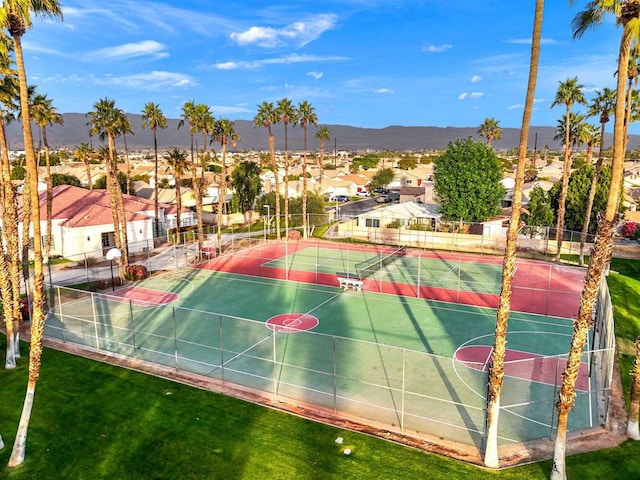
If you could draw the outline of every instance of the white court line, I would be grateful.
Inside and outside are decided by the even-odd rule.
[[[241,356],[245,354],[245,353],[259,345],[265,341],[270,339],[272,335],[268,335],[268,336],[264,338],[256,343],[250,346],[230,359],[224,362],[221,366],[223,367],[225,366],[232,361]]]

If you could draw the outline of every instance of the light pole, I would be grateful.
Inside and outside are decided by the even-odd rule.
[[[267,240],[267,226],[270,226],[270,206],[267,204],[266,204],[262,207],[266,208],[267,212],[267,223],[268,224],[266,225],[263,225],[264,235],[265,245]]]

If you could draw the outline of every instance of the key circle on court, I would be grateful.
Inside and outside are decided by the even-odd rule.
[[[266,321],[267,328],[277,332],[291,333],[310,330],[314,328],[319,324],[319,320],[314,316],[309,314],[295,313],[289,313],[285,314],[281,314],[273,316]]]

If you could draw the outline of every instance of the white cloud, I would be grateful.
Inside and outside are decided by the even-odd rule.
[[[215,115],[228,115],[246,113],[252,113],[256,110],[239,105],[237,106],[231,106],[213,105],[211,107]]]
[[[135,43],[129,43],[114,47],[109,47],[89,53],[85,58],[88,59],[117,59],[130,58],[144,56],[152,56],[156,58],[164,58],[169,55],[165,50],[165,45],[152,40],[146,40]]]
[[[477,83],[481,81],[482,79],[482,77],[478,75],[475,75],[471,77],[471,82],[473,83]]]
[[[374,92],[380,94],[392,94],[395,92],[391,89],[387,88],[378,88],[380,89],[375,89]]]
[[[469,92],[462,92],[458,97],[459,100],[474,99],[480,98],[484,97],[484,93],[480,92],[473,92],[467,93]]]
[[[332,29],[335,25],[337,20],[337,16],[333,14],[321,14],[309,18],[303,21],[295,22],[282,28],[253,26],[242,32],[234,32],[230,34],[231,39],[241,46],[253,44],[257,45],[261,47],[270,48],[292,44],[301,47],[315,40],[326,31]]]
[[[157,90],[169,88],[183,88],[196,86],[197,84],[190,76],[179,73],[163,71],[154,71],[150,72],[142,73],[132,75],[116,77],[116,76],[105,79],[97,80],[97,84],[115,85],[133,88],[142,88],[150,90]]]
[[[347,57],[333,56],[323,56],[293,54],[283,57],[277,57],[260,60],[235,62],[233,61],[221,62],[214,65],[214,68],[221,70],[229,70],[237,68],[253,69],[268,65],[291,64],[314,62],[330,62],[347,60]]]
[[[452,45],[448,44],[436,45],[431,44],[423,47],[422,50],[423,51],[434,53],[438,53],[443,52],[452,48]]]
[[[310,76],[316,79],[318,79],[322,78],[324,74],[321,72],[311,71],[306,73],[307,76]]]

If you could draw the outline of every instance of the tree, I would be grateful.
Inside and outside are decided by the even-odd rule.
[[[260,168],[257,163],[250,161],[244,161],[239,163],[233,171],[231,176],[232,180],[232,184],[238,198],[241,211],[245,212],[253,208],[256,199],[262,192],[262,183],[260,177]]]
[[[152,130],[154,147],[154,216],[155,220],[154,224],[157,236],[160,232],[160,226],[158,200],[158,156],[157,133],[158,128],[164,129],[167,128],[167,120],[159,106],[159,105],[152,102],[149,102],[144,105],[142,113],[142,128],[144,129],[148,127]]]
[[[510,308],[510,303],[516,258],[518,231],[520,227],[520,217],[522,193],[527,157],[528,136],[537,79],[544,1],[536,0],[533,26],[528,83],[521,129],[511,217],[506,238],[506,249],[503,263],[500,298],[497,313],[487,391],[487,411],[486,415],[487,433],[484,461],[485,465],[496,468],[499,464],[498,447],[498,423],[500,407],[500,400],[503,383],[504,371],[504,362],[506,354],[506,337]]]
[[[84,163],[86,171],[87,177],[87,182],[89,190],[93,190],[91,175],[91,170],[90,166],[91,162],[95,155],[95,150],[86,143],[82,143],[73,151],[73,158],[80,161]]]
[[[219,184],[218,204],[217,213],[217,245],[221,249],[222,229],[222,212],[225,205],[227,196],[226,191],[228,172],[227,165],[226,154],[229,141],[233,146],[239,138],[235,130],[234,123],[226,118],[215,121],[211,138],[216,140],[220,143],[222,150],[222,167],[221,178]]]
[[[446,150],[435,160],[434,181],[434,187],[440,207],[440,211],[446,219],[476,222],[485,220],[500,213],[501,203],[505,195],[505,190],[501,183],[503,177],[501,163],[491,148],[470,138],[450,143]]]
[[[276,109],[278,119],[277,123],[282,122],[284,126],[285,156],[284,167],[285,170],[284,175],[285,184],[284,199],[284,209],[285,231],[288,231],[289,227],[289,203],[288,180],[289,157],[288,142],[288,126],[290,122],[295,124],[297,117],[297,111],[290,100],[285,97],[278,101]]]
[[[586,164],[581,167],[573,171],[568,183],[566,200],[565,217],[565,224],[566,228],[573,231],[578,230],[584,225],[585,221],[587,200],[590,188],[595,171],[595,166]],[[592,217],[590,222],[591,226],[589,233],[595,233],[595,227],[597,223],[597,217],[596,212],[600,212],[606,207],[611,175],[611,170],[608,166],[604,166],[601,170],[599,183],[596,188],[596,192],[594,196],[593,207],[590,213]],[[552,208],[557,209],[561,186],[560,182],[556,182],[549,192]]]
[[[380,168],[372,178],[370,183],[371,189],[381,188],[386,190],[387,186],[394,180],[395,174],[392,168]]]
[[[574,104],[587,104],[586,100],[582,92],[583,85],[578,84],[577,76],[573,78],[569,78],[563,82],[559,82],[559,86],[554,100],[551,105],[552,108],[558,105],[565,105],[564,130],[565,137],[564,141],[565,153],[563,166],[562,187],[559,203],[556,228],[556,238],[557,246],[556,261],[560,259],[563,237],[566,194],[571,167],[571,147],[572,143],[571,138],[571,109]]]
[[[527,209],[522,215],[522,219],[527,226],[527,227],[548,226],[552,225],[555,220],[554,210],[551,205],[551,200],[548,193],[543,190],[539,185],[536,185],[531,192]],[[536,229],[529,229],[532,233],[538,230]]]
[[[17,433],[9,463],[10,467],[21,465],[24,461],[28,426],[40,368],[42,349],[42,339],[44,332],[44,279],[39,200],[37,185],[38,171],[34,149],[28,101],[28,89],[22,44],[22,38],[28,28],[32,27],[31,16],[42,17],[62,18],[62,11],[59,3],[55,0],[32,1],[28,0],[4,0],[0,12],[0,25],[8,31],[13,40],[13,49],[18,73],[22,124],[27,172],[31,180],[25,193],[29,199],[33,223],[33,253],[34,251],[31,338],[29,364],[29,376],[24,404]],[[28,221],[22,224],[26,226]]]
[[[302,217],[303,235],[306,240],[308,238],[307,217],[307,127],[309,124],[313,125],[317,125],[317,115],[316,115],[313,107],[306,101],[304,101],[299,104],[297,111],[298,114],[296,120],[303,128],[303,165],[302,170],[303,184],[302,207]]]
[[[90,119],[87,123],[90,127],[90,135],[99,135],[101,139],[107,139],[108,156],[106,157],[107,173],[106,178],[113,218],[115,247],[123,254],[118,260],[119,274],[122,279],[125,275],[125,270],[129,263],[128,261],[126,219],[122,190],[118,178],[117,154],[116,153],[115,140],[127,126],[123,118],[124,113],[114,105],[116,101],[104,98],[94,104],[94,110],[87,114]]]
[[[485,137],[487,141],[487,146],[491,147],[491,141],[495,139],[498,140],[502,138],[502,131],[499,125],[499,121],[492,117],[490,118],[485,118],[484,122],[480,126],[477,132],[481,138]]]
[[[580,267],[584,266],[584,247],[587,240],[587,234],[589,230],[589,225],[591,221],[591,211],[593,207],[593,201],[595,197],[604,158],[604,130],[606,125],[609,121],[609,116],[613,111],[615,104],[615,91],[605,87],[602,91],[596,90],[596,95],[591,102],[587,115],[600,118],[600,138],[598,156],[595,172],[591,181],[591,186],[587,200],[587,205],[582,232],[580,236]]]
[[[164,157],[167,162],[168,166],[172,173],[175,181],[176,199],[177,214],[176,219],[176,233],[179,239],[181,224],[182,203],[181,192],[181,181],[183,173],[189,170],[189,163],[187,159],[187,152],[174,148],[170,152],[166,153]]]
[[[254,120],[254,127],[263,127],[267,128],[268,134],[269,154],[270,162],[274,177],[275,207],[276,238],[280,241],[280,202],[279,179],[278,168],[275,157],[275,141],[271,126],[278,122],[278,114],[276,109],[272,103],[264,101],[262,104],[258,105],[258,110]]]
[[[207,137],[213,130],[215,120],[209,106],[202,104],[196,104],[193,109],[192,116],[194,130],[200,132],[203,137],[203,150],[202,154],[192,167],[192,178],[193,186],[196,202],[197,229],[198,247],[198,258],[200,258],[204,245],[203,199],[205,184],[205,165]],[[200,173],[198,177],[198,165],[200,168]]]
[[[324,168],[324,164],[325,142],[331,139],[331,135],[327,127],[322,127],[316,131],[315,136],[319,140],[320,144],[319,169],[320,169],[319,180],[319,184],[318,191],[322,188]]]
[[[574,321],[571,343],[557,404],[558,419],[553,464],[551,475],[552,480],[566,480],[566,436],[569,413],[575,402],[575,385],[580,367],[581,359],[592,320],[592,313],[599,283],[611,256],[615,231],[618,222],[617,209],[622,187],[625,147],[625,82],[627,75],[629,55],[632,41],[637,38],[640,31],[640,4],[635,0],[622,1],[616,0],[602,0],[589,3],[585,10],[577,14],[572,23],[574,30],[574,38],[580,37],[588,29],[601,24],[607,14],[614,13],[617,23],[623,27],[618,55],[618,74],[617,78],[611,185],[605,211],[599,218],[597,233],[586,274],[578,314]]]
[[[53,187],[51,177],[51,168],[50,155],[46,127],[55,123],[62,125],[63,121],[62,117],[53,105],[52,100],[41,94],[37,94],[35,93],[30,99],[31,117],[34,122],[39,126],[45,150],[46,180],[47,191],[46,192],[46,236],[44,252],[46,257],[49,259],[52,240],[52,213]]]
[[[51,176],[51,182],[53,187],[61,185],[70,185],[78,187],[82,187],[80,180],[76,176],[68,174],[53,173]]]

